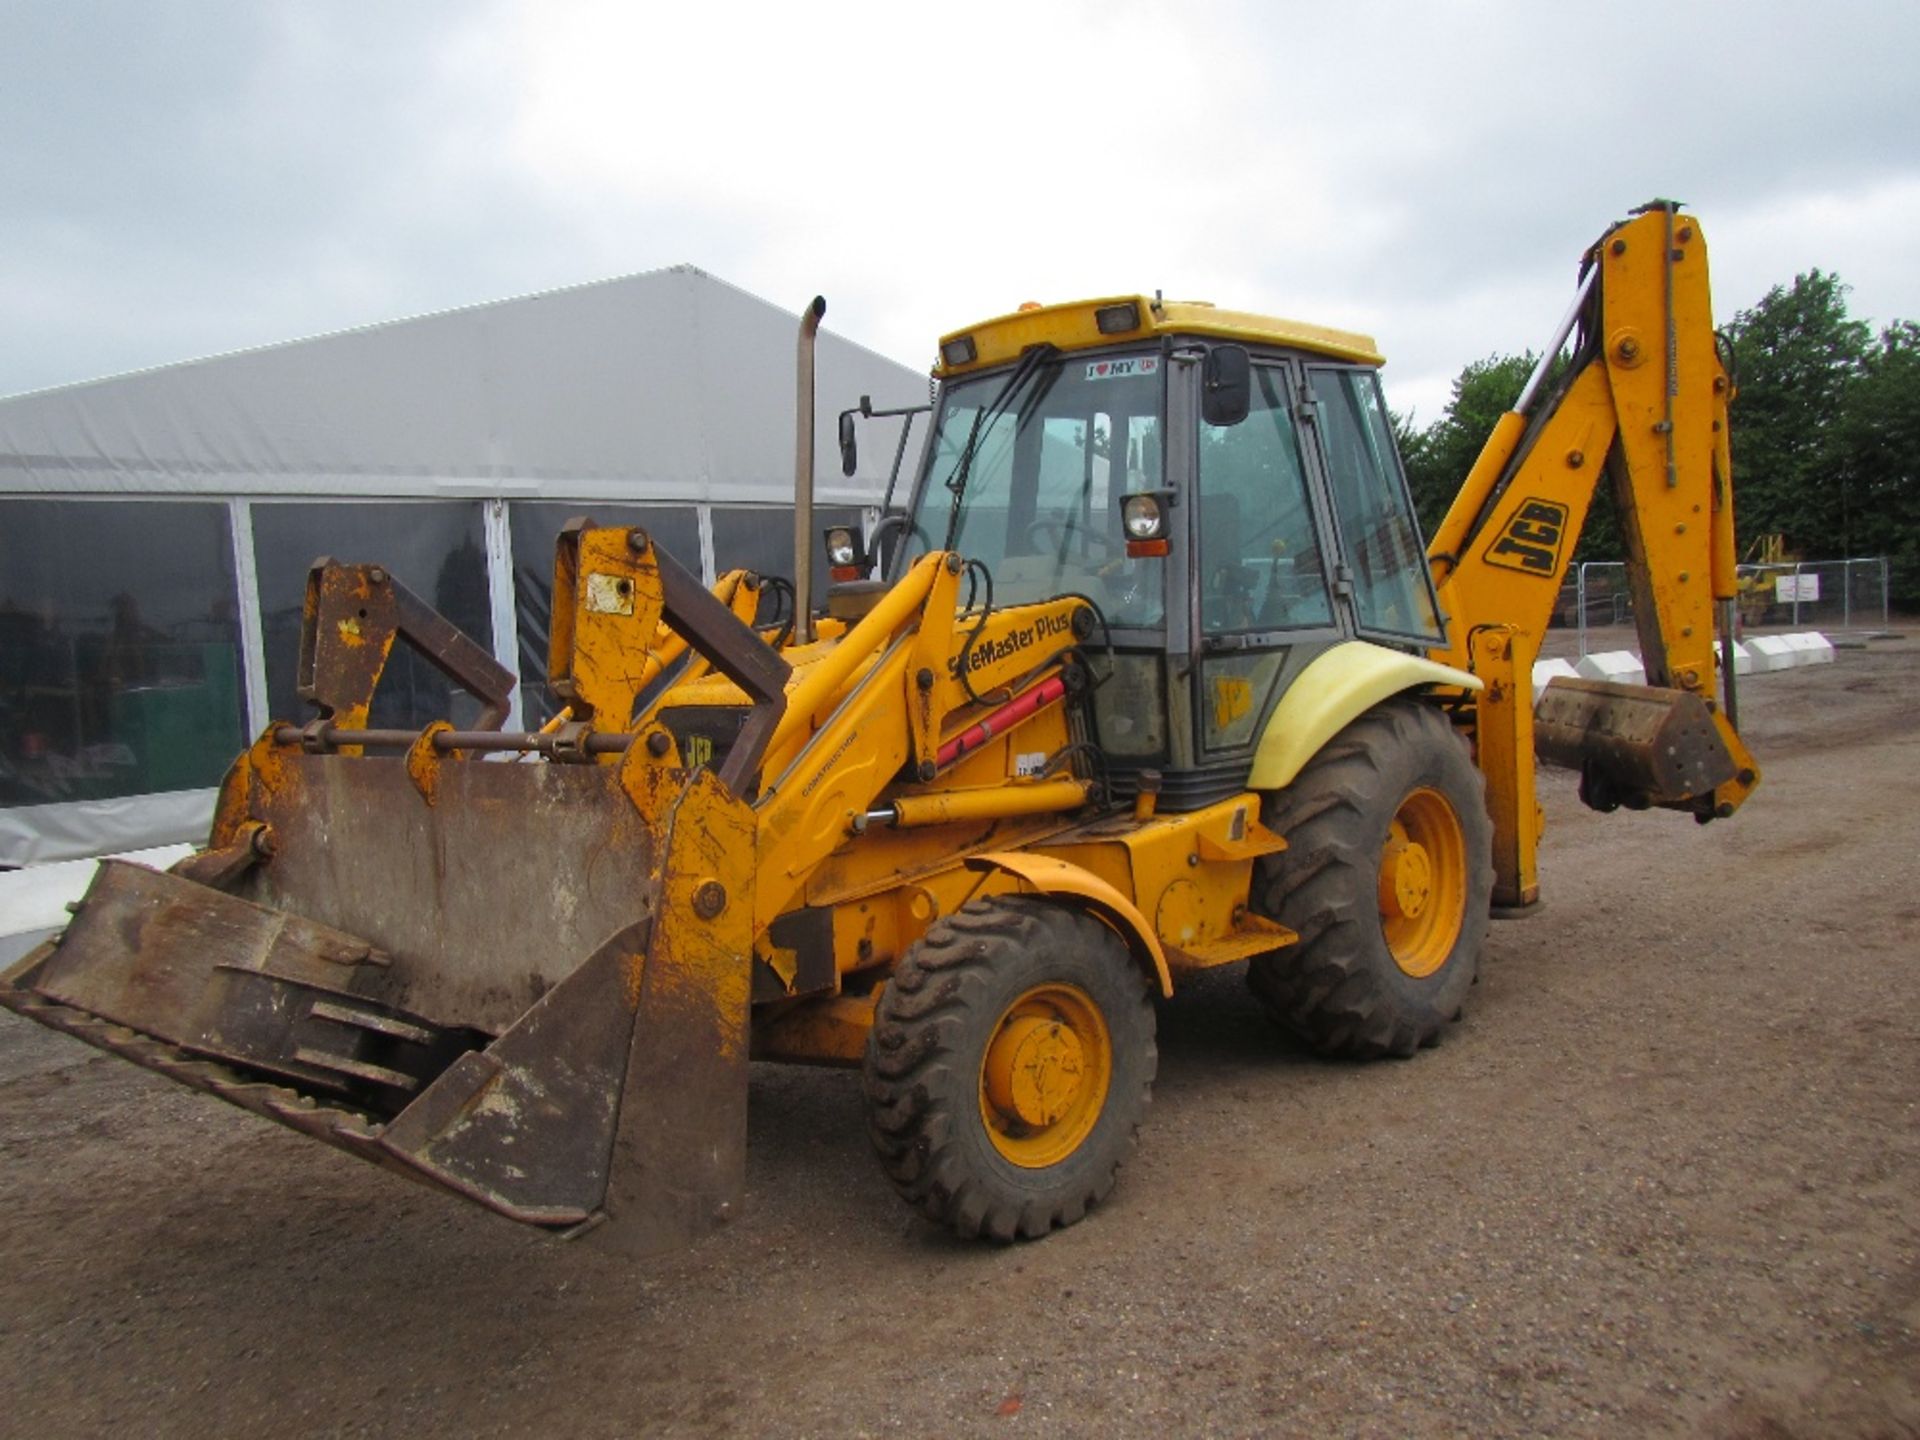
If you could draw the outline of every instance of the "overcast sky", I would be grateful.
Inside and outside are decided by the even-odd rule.
[[[1033,300],[1152,290],[1372,332],[1388,356],[1389,397],[1430,421],[1464,362],[1541,343],[1565,306],[1581,248],[1636,202],[1671,194],[1695,209],[1711,245],[1720,320],[1811,266],[1839,272],[1863,319],[1920,318],[1920,7],[1909,0],[1728,3],[1281,3],[651,4],[634,3],[302,4],[15,0],[0,9],[0,395],[685,261],[796,311],[816,291],[829,298],[828,328],[922,369],[939,333]]]

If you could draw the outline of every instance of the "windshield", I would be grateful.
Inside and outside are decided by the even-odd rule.
[[[929,467],[908,543],[908,557],[945,547],[952,525],[952,549],[989,567],[996,604],[1028,603],[1075,591],[1095,600],[1114,626],[1147,626],[1162,621],[1164,560],[1126,558],[1118,497],[1163,486],[1162,362],[1157,354],[1052,359],[1030,367],[1010,388],[1007,371],[956,382],[944,392],[930,445]]]

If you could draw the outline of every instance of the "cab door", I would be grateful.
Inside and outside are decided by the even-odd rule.
[[[1192,625],[1199,642],[1195,682],[1195,729],[1202,768],[1231,767],[1244,759],[1285,683],[1316,654],[1353,629],[1333,591],[1338,554],[1330,544],[1326,502],[1314,480],[1311,452],[1293,401],[1301,373],[1293,361],[1257,358],[1252,368],[1249,414],[1238,424],[1221,428],[1201,422],[1198,428]]]
[[[1444,644],[1444,631],[1409,489],[1397,453],[1377,373],[1366,367],[1306,365],[1302,402],[1332,518],[1333,590],[1356,634],[1405,648],[1410,643],[1422,648]]]

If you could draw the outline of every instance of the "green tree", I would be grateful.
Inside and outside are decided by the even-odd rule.
[[[1494,355],[1467,365],[1453,383],[1451,398],[1439,421],[1418,430],[1408,421],[1395,416],[1396,432],[1424,534],[1432,536],[1470,471],[1499,418],[1512,408],[1539,358],[1530,352],[1518,355]],[[1622,552],[1610,491],[1602,485],[1588,516],[1575,559],[1617,560]],[[1559,378],[1559,366],[1549,372],[1549,385]]]
[[[1872,342],[1868,325],[1847,317],[1846,287],[1837,276],[1816,269],[1796,277],[1790,287],[1775,286],[1755,307],[1737,313],[1730,327],[1737,392],[1730,414],[1739,543],[1744,549],[1756,535],[1784,533],[1790,548],[1812,559],[1857,554],[1852,529],[1852,479],[1840,467],[1841,427]]]
[[[1845,554],[1888,556],[1892,563],[1894,604],[1910,609],[1920,605],[1920,323],[1899,320],[1887,328],[1864,357],[1857,377],[1849,384],[1832,441],[1837,477],[1846,500],[1845,525],[1852,546]]]
[[[1440,523],[1498,419],[1513,405],[1538,359],[1529,353],[1520,355],[1494,355],[1467,365],[1453,383],[1451,398],[1441,417],[1423,431],[1413,432],[1411,425],[1403,425],[1403,460],[1424,533],[1430,536]]]
[[[1744,549],[1758,535],[1781,532],[1795,551],[1815,559],[1886,554],[1894,561],[1894,599],[1897,604],[1920,605],[1920,324],[1899,320],[1879,336],[1847,314],[1847,288],[1838,276],[1815,269],[1771,290],[1727,327],[1738,390],[1731,412],[1739,542]],[[1495,355],[1465,366],[1440,419],[1423,428],[1395,415],[1395,431],[1424,530],[1432,535],[1499,417],[1513,404],[1535,361],[1534,355]],[[1618,560],[1623,552],[1611,489],[1603,483],[1596,493],[1575,560]]]

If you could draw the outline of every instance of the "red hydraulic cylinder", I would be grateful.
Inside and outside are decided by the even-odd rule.
[[[1027,690],[940,747],[936,756],[937,764],[943,768],[1029,717],[1045,706],[1062,698],[1067,691],[1064,677],[1057,674]]]

